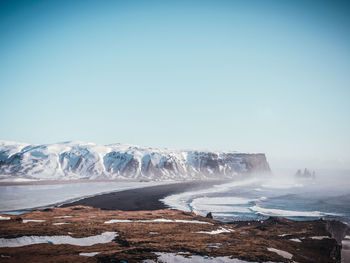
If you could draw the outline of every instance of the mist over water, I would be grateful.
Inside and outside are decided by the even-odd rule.
[[[211,211],[215,219],[225,221],[248,220],[260,220],[265,219],[270,216],[279,216],[295,220],[311,220],[320,218],[329,219],[335,219],[350,224],[350,179],[350,170],[344,170],[340,171],[332,170],[325,170],[321,171],[316,171],[316,179],[306,178],[296,178],[292,173],[280,173],[269,176],[257,176],[241,181],[234,181],[198,191],[188,192],[167,197],[162,201],[171,207],[187,211],[191,211],[204,216]]]

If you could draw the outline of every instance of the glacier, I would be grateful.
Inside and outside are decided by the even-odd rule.
[[[101,145],[93,143],[79,142],[67,142],[39,145],[5,141],[0,141],[0,179],[11,179],[22,178],[40,180],[69,180],[92,179],[128,179],[157,181],[166,180],[226,179],[233,178],[240,175],[255,173],[267,173],[271,170],[264,153],[240,153],[232,151],[208,151],[186,150],[174,150],[144,147],[127,144],[117,144]]]

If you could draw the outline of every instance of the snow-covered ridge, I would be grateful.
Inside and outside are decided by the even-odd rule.
[[[143,147],[126,144],[120,144],[100,145],[92,143],[76,142],[66,142],[53,144],[35,145],[4,141],[0,141],[0,178],[10,177],[15,178],[20,177],[34,179],[64,180],[79,179],[131,179],[164,180],[202,179],[207,178],[231,178],[237,175],[258,172],[269,172],[270,168],[266,160],[265,154],[255,154],[219,151],[221,152],[186,150],[173,150]]]

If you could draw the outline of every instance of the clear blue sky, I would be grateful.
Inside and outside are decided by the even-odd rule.
[[[158,147],[181,148],[220,149],[267,153],[271,159],[330,161],[337,165],[350,167],[350,5],[343,1],[181,1],[32,1],[0,0],[0,139],[36,143],[51,143],[70,140],[90,141],[103,144],[121,142]]]

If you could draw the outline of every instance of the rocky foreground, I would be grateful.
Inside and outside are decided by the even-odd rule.
[[[340,262],[341,240],[349,231],[344,224],[334,221],[318,221],[297,222],[284,219],[272,218],[265,221],[258,221],[225,223],[198,216],[192,213],[166,209],[151,211],[109,211],[83,206],[76,206],[64,208],[52,208],[41,211],[36,211],[18,216],[6,215],[0,215],[0,262],[159,262],[174,262],[175,257],[180,262],[192,262],[199,259],[214,263],[216,258],[222,262],[229,262],[233,259],[256,262],[328,262]]]

